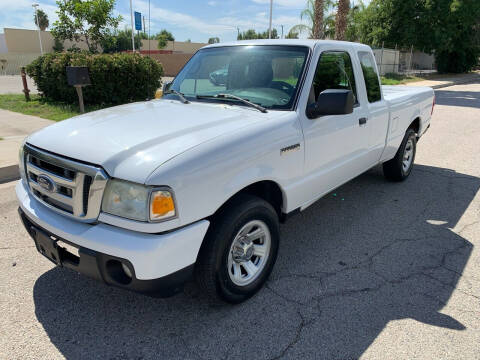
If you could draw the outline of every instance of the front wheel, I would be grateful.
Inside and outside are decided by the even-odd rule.
[[[232,303],[239,303],[254,295],[263,285],[267,279],[275,263],[279,244],[279,227],[277,214],[270,204],[262,199],[249,195],[241,195],[236,198],[219,213],[215,218],[201,248],[196,268],[196,279],[200,287],[210,298],[219,299]]]
[[[384,176],[388,179],[392,181],[402,181],[406,179],[410,174],[413,167],[415,157],[416,153],[416,134],[413,129],[409,128],[406,133],[398,150],[394,158],[388,161],[383,164],[383,168]]]

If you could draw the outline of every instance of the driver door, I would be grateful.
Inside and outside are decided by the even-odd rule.
[[[368,108],[361,104],[358,97],[355,74],[352,60],[353,56],[347,51],[325,50],[318,56],[315,73],[309,85],[310,89],[309,99],[307,105],[317,100],[319,94],[326,89],[348,89],[353,91],[355,99],[353,113],[345,115],[322,116],[315,119],[308,119],[305,114],[305,107],[300,107],[300,112],[305,142],[305,178],[309,180],[307,182],[306,206],[337,186],[346,182],[367,169],[369,137],[368,130],[368,120],[364,125],[363,120],[368,118]]]

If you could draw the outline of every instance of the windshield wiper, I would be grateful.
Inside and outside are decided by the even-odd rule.
[[[222,94],[212,95],[196,95],[197,100],[198,99],[212,99],[210,98],[217,99],[234,99],[243,102],[243,103],[252,107],[262,112],[263,113],[267,113],[267,109],[263,107],[260,105],[256,104],[238,96],[230,94],[226,94],[220,93]]]
[[[189,104],[190,103],[184,96],[184,94],[173,89],[169,89],[165,94],[172,94],[172,93],[176,95],[180,98],[181,102],[185,104]]]

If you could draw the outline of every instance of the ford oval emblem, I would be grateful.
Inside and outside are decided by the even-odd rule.
[[[42,174],[37,176],[37,183],[44,189],[49,192],[54,192],[56,188],[54,181],[49,177],[46,175]]]

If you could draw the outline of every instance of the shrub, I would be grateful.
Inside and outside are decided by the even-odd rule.
[[[156,60],[137,54],[120,53],[114,54],[93,54],[86,52],[62,52],[60,53],[50,53],[39,57],[27,66],[27,74],[33,78],[39,91],[48,99],[66,102],[77,102],[78,99],[75,88],[67,84],[66,66],[88,66],[91,85],[83,88],[84,99],[86,104],[120,104],[153,98],[156,90],[161,86],[162,66]]]
[[[440,51],[434,55],[437,63],[438,72],[443,73],[461,73],[471,71],[478,63],[478,58],[480,54],[480,51],[474,47],[465,49],[458,45],[458,48],[452,51]]]

